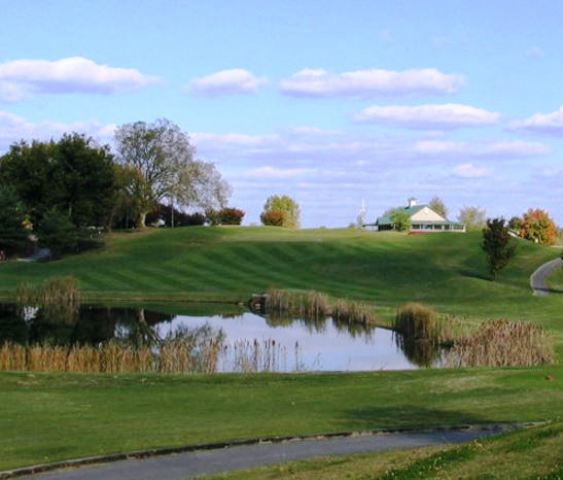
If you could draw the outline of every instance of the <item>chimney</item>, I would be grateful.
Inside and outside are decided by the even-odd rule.
[[[416,198],[412,197],[408,199],[408,207],[410,208],[416,206],[417,202]]]

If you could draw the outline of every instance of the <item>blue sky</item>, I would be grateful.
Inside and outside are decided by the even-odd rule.
[[[189,133],[201,159],[215,162],[234,189],[231,204],[247,211],[247,223],[255,222],[268,194],[291,194],[301,203],[303,226],[344,226],[355,220],[362,200],[367,202],[369,219],[413,196],[424,202],[437,194],[445,200],[453,219],[464,204],[484,207],[490,215],[510,217],[532,207],[546,208],[559,224],[563,224],[563,165],[561,142],[563,135],[563,63],[561,59],[563,3],[552,1],[272,1],[8,1],[0,0],[0,152],[20,138],[48,138],[69,130],[83,131],[110,143],[114,125],[140,120],[171,119]]]

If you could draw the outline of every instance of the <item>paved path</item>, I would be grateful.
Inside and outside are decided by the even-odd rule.
[[[557,258],[542,265],[530,276],[530,285],[533,291],[533,294],[537,296],[545,296],[551,293],[563,293],[563,292],[551,290],[547,285],[546,282],[547,277],[554,271],[559,268],[563,267],[563,261],[561,258]]]
[[[393,449],[406,449],[441,444],[466,442],[494,433],[493,428],[479,430],[453,431],[418,433],[385,433],[323,439],[311,439],[258,444],[232,447],[215,450],[204,450],[140,459],[129,459],[105,464],[91,465],[73,469],[61,470],[19,478],[32,480],[185,480],[197,476],[273,464],[322,456],[372,452]]]

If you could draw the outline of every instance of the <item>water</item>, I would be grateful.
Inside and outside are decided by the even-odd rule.
[[[63,322],[50,318],[49,312],[35,309],[20,311],[13,305],[2,305],[0,309],[0,344],[7,342],[25,344],[44,343],[60,345],[97,345],[114,339],[132,345],[154,345],[183,331],[194,331],[203,327],[210,328],[215,336],[223,335],[223,343],[217,363],[217,370],[222,372],[245,371],[358,371],[401,370],[440,365],[440,352],[420,352],[411,345],[397,340],[391,330],[354,325],[340,324],[330,318],[310,320],[260,315],[231,307],[215,307],[210,312],[208,307],[196,306],[189,309],[167,311],[163,308],[138,308],[82,306],[75,320]]]

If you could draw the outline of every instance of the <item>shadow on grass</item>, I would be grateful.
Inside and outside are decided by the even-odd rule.
[[[345,410],[342,420],[348,424],[352,424],[358,429],[387,429],[403,428],[407,429],[426,428],[448,426],[475,425],[496,423],[495,420],[487,417],[465,412],[435,409],[409,405],[398,405],[391,407],[379,407],[375,406],[349,410]]]
[[[459,274],[465,277],[481,280],[487,281],[491,281],[491,277],[485,273],[472,270],[464,269],[458,270]]]

